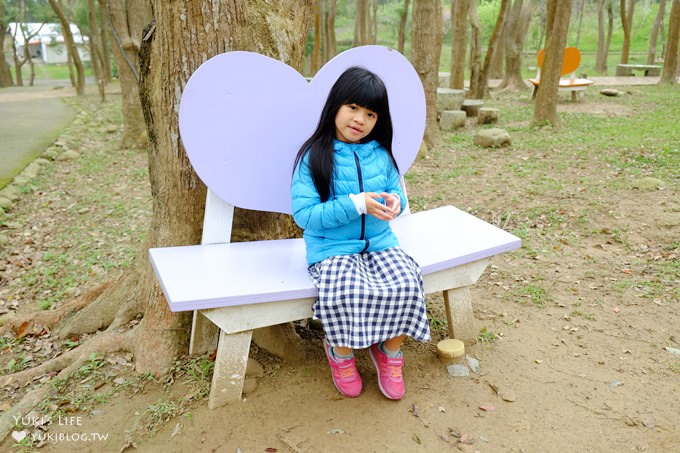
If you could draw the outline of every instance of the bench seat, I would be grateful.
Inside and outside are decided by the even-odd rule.
[[[190,350],[194,352],[205,352],[214,347],[214,329],[219,329],[216,361],[208,405],[211,409],[241,398],[249,347],[253,329],[309,318],[317,293],[307,272],[303,239],[285,239],[265,241],[156,248],[149,249],[151,262],[172,311],[198,310],[195,315]],[[521,239],[451,205],[401,216],[392,222],[392,227],[402,246],[422,267],[425,293],[443,293],[449,336],[471,343],[475,341],[478,333],[475,329],[470,290],[482,274],[493,256],[519,248]]]
[[[631,64],[617,64],[616,71],[616,76],[633,76],[635,71],[642,71],[644,76],[659,76],[661,72],[661,65]]]
[[[308,275],[305,257],[305,247],[302,239],[279,240],[158,248],[152,248],[149,252],[152,264],[167,298],[171,311],[175,312],[316,297],[317,292]],[[396,218],[391,224],[403,247],[421,266],[424,276],[518,248],[520,239],[451,205]]]

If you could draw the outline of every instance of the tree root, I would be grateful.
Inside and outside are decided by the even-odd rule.
[[[134,352],[134,336],[136,332],[133,329],[125,332],[106,332],[91,338],[84,344],[37,366],[9,375],[0,377],[0,387],[4,387],[17,383],[24,383],[29,382],[38,377],[52,373],[58,372],[58,377],[64,378],[77,369],[85,362],[87,361],[92,353],[107,353],[125,351]]]
[[[59,323],[63,319],[72,314],[81,310],[89,305],[103,294],[105,290],[110,287],[113,281],[108,281],[89,289],[79,296],[65,304],[60,306],[55,310],[32,312],[8,319],[3,330],[11,329],[13,332],[17,332],[22,324],[26,322],[33,322],[35,325],[44,326],[51,329]]]

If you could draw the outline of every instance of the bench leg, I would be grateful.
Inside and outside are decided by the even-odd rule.
[[[249,353],[252,331],[228,334],[221,330],[208,404],[209,409],[220,407],[230,402],[240,400],[242,393]]]
[[[475,343],[477,338],[477,333],[475,326],[469,285],[458,288],[444,291],[443,293],[448,325],[448,331],[450,338],[456,338],[467,344]]]
[[[217,348],[220,329],[210,320],[199,311],[194,311],[193,316],[189,350],[189,354],[204,354],[211,353]]]

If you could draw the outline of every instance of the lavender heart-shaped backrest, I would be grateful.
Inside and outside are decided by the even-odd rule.
[[[179,125],[181,137],[191,163],[200,178],[220,198],[238,207],[256,210],[291,213],[290,185],[295,155],[302,143],[313,133],[330,89],[342,72],[352,66],[362,66],[377,74],[387,87],[394,132],[393,151],[402,175],[411,166],[419,150],[425,127],[425,98],[421,81],[409,61],[397,51],[380,46],[361,46],[341,53],[322,67],[310,82],[288,65],[260,54],[238,51],[217,55],[201,65],[190,78],[183,92],[179,109]]]

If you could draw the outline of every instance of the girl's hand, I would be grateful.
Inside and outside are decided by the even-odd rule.
[[[400,197],[387,193],[364,192],[367,214],[371,215],[381,220],[387,220],[385,221],[393,220],[400,212]],[[384,200],[384,204],[376,200],[382,199]]]

